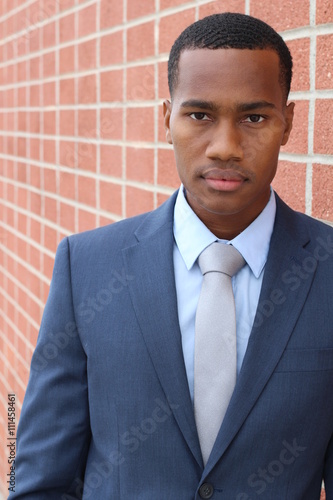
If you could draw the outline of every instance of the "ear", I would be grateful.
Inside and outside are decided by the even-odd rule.
[[[285,130],[283,135],[282,144],[283,145],[284,145],[288,142],[289,138],[292,128],[293,123],[294,111],[295,104],[296,103],[292,102],[286,106],[285,113]]]
[[[164,123],[164,127],[166,131],[166,137],[167,141],[169,144],[173,144],[171,135],[170,126],[170,120],[171,116],[172,106],[171,102],[169,100],[165,100],[163,103],[163,109]]]

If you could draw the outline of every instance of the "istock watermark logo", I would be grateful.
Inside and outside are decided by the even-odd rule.
[[[269,486],[273,484],[278,477],[282,475],[289,466],[293,464],[297,459],[307,448],[298,444],[295,438],[291,444],[286,439],[282,443],[283,447],[280,452],[278,457],[270,462],[264,467],[260,467],[252,474],[248,478],[247,483],[253,490],[256,497],[249,496],[247,493],[240,493],[236,496],[236,500],[251,500],[263,494]]]

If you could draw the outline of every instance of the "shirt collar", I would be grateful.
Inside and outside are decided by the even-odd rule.
[[[208,229],[192,210],[185,197],[183,185],[179,190],[174,209],[174,224],[173,231],[176,244],[188,270],[190,270],[196,261],[201,252],[208,246],[215,241],[224,241],[217,239],[215,235]],[[226,242],[232,244],[242,255],[251,269],[256,278],[259,277],[266,263],[269,247],[271,235],[273,231],[276,209],[275,195],[272,189],[269,201],[263,210],[259,215],[245,230],[232,240]]]

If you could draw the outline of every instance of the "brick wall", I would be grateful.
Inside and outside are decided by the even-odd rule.
[[[248,13],[262,18],[282,33],[294,55],[295,73],[291,98],[297,101],[295,123],[290,142],[283,150],[275,187],[292,207],[324,220],[333,221],[332,193],[333,189],[333,129],[331,123],[333,111],[333,3],[329,0],[215,0],[142,0],[0,0],[0,334],[0,478],[4,493],[8,454],[4,449],[7,436],[7,392],[16,393],[17,415],[20,411],[28,377],[30,360],[37,337],[39,324],[49,288],[56,246],[64,236],[118,220],[156,207],[168,197],[178,185],[172,152],[166,143],[162,122],[161,105],[163,98],[168,96],[166,73],[168,52],[174,39],[186,25],[208,14],[228,10]]]

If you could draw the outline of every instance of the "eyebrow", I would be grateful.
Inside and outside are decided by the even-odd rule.
[[[213,111],[215,112],[219,110],[219,106],[217,106],[214,102],[210,101],[202,100],[191,99],[181,103],[181,108],[196,108],[200,109]],[[265,108],[276,109],[276,107],[273,103],[263,100],[255,101],[246,103],[240,103],[235,106],[237,111],[242,112],[257,110]]]

